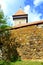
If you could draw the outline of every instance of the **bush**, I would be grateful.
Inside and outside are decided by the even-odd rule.
[[[10,65],[10,61],[0,61],[0,65]]]

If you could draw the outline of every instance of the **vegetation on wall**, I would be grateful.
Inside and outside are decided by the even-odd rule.
[[[4,32],[2,37],[1,35],[1,43],[3,43],[2,52],[3,50],[3,59],[6,60],[10,61],[14,61],[18,60],[19,57],[19,60],[24,59],[34,59],[32,60],[41,59],[39,60],[43,59],[43,29],[42,28],[38,28],[35,26],[27,26],[29,27],[19,28],[15,30],[16,29],[13,30],[5,31],[5,34]]]
[[[29,26],[27,27],[19,28],[15,30],[13,30],[11,31],[13,39],[15,37],[16,37],[15,42],[17,45],[17,50],[22,60],[23,59],[43,59],[43,28],[37,28],[37,26]]]

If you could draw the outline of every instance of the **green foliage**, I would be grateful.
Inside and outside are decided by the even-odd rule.
[[[11,65],[10,62],[11,61],[7,61],[1,60],[0,63],[0,65]]]
[[[35,61],[25,60],[27,61],[20,61],[12,62],[8,61],[10,62],[6,61],[8,62],[4,61],[0,61],[0,65],[43,65],[43,62]]]
[[[0,24],[6,24],[6,19],[5,19],[3,11],[1,9],[0,14]]]
[[[1,25],[1,28],[2,30],[8,28],[10,26],[5,25]]]
[[[0,43],[3,43],[2,49],[3,53],[2,52],[3,56],[3,59],[7,61],[8,60],[13,61],[17,61],[18,59],[19,54],[18,53],[16,48],[17,48],[15,44],[13,44],[11,43],[14,42],[15,43],[15,39],[12,39],[11,36],[10,31],[6,31],[3,33],[2,31],[1,35],[2,34],[0,41]],[[2,40],[2,41],[1,42],[1,40]]]
[[[4,16],[4,14],[2,10],[0,8],[0,18],[1,20]]]
[[[11,62],[11,65],[43,65],[43,62],[36,61],[32,61],[28,60],[29,61],[18,61],[14,63],[15,62]]]
[[[0,7],[0,29],[4,29],[8,27],[7,23],[7,19],[4,15],[3,11],[2,11]]]

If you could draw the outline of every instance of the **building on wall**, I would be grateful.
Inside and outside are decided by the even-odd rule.
[[[14,28],[15,27],[19,27],[26,26],[35,25],[40,28],[41,27],[43,27],[43,20],[39,21],[33,22],[28,23],[28,14],[27,14],[21,9],[20,9],[12,16],[13,18],[13,20],[15,24]]]
[[[28,14],[27,14],[21,9],[19,9],[13,16],[13,18],[15,25],[19,25],[23,24],[28,23]]]

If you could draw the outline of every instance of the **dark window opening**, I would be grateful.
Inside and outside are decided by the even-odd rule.
[[[2,48],[3,44],[4,43],[0,43],[0,50]]]

